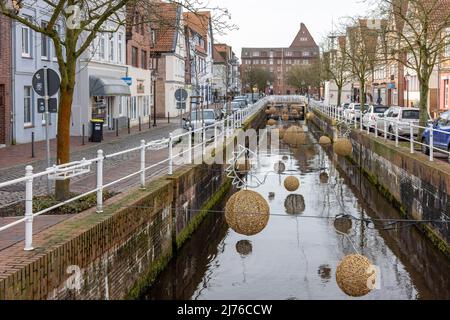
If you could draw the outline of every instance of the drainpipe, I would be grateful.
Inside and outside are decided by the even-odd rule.
[[[15,96],[16,90],[15,86],[16,56],[16,33],[15,35],[16,27],[16,22],[12,20],[10,21],[11,31],[10,29],[11,35],[11,45],[12,49],[11,62],[11,88],[10,98],[11,108],[10,112],[11,116],[10,120],[11,126],[11,135],[10,139],[11,145],[16,139],[15,131],[16,127]]]

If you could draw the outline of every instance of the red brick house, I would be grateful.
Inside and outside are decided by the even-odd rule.
[[[8,145],[12,143],[11,109],[11,20],[0,14],[0,91],[0,146],[4,145]]]

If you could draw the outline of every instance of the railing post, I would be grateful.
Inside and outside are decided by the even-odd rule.
[[[141,189],[145,189],[146,175],[146,144],[145,140],[141,140],[140,160],[140,177]]]
[[[398,131],[399,133],[398,126],[398,121],[395,121],[395,144],[397,148],[399,145],[399,138]]]
[[[387,124],[386,119],[383,118],[384,126],[384,139],[387,140]]]
[[[97,164],[97,213],[103,213],[103,166],[104,154],[103,150],[98,150],[97,155],[98,159]]]
[[[25,226],[25,244],[24,251],[30,251],[34,250],[32,245],[33,237],[33,166],[26,166],[26,177],[28,177],[26,181],[25,207],[25,215],[26,219]]]
[[[414,152],[414,136],[413,127],[412,123],[409,123],[410,133],[410,153],[413,154]]]
[[[375,137],[378,137],[378,122],[379,121],[375,120],[375,125],[373,126],[375,126],[374,130],[375,134]]]
[[[367,134],[370,135],[370,129],[371,125],[370,118],[368,118],[367,129]]]
[[[363,124],[362,117],[362,113],[361,111],[360,120],[359,118],[360,124],[360,130],[363,131]],[[356,118],[356,114],[355,112],[355,116]]]
[[[434,129],[432,125],[430,125],[430,136],[429,143],[430,141],[429,148],[429,152],[430,156],[429,159],[432,163],[434,160]]]
[[[189,130],[188,143],[188,151],[189,149],[188,156],[188,160],[189,164],[192,164],[192,127],[189,126]]]
[[[171,132],[169,135],[169,162],[168,171],[168,175],[172,175],[173,173],[173,136]]]
[[[217,127],[217,123],[215,123],[214,126],[214,148],[217,149],[217,131],[218,133]]]
[[[204,125],[202,128],[202,154],[205,155],[206,155],[206,128]]]

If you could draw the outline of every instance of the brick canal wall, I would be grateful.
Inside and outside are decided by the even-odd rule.
[[[137,298],[164,268],[176,252],[196,229],[211,208],[220,201],[232,185],[224,172],[224,165],[202,165],[185,166],[174,172],[173,176],[160,178],[149,183],[145,190],[135,189],[110,199],[105,204],[105,212],[97,215],[94,209],[84,212],[34,236],[35,251],[24,252],[22,242],[0,252],[0,300],[9,299],[114,299]],[[250,119],[245,124],[245,128],[258,128],[265,125],[266,116],[262,111]]]
[[[417,220],[440,220],[447,219],[450,215],[450,164],[441,161],[429,162],[428,157],[418,152],[411,154],[408,148],[396,148],[394,142],[374,137],[373,133],[369,135],[359,130],[352,130],[350,136],[353,146],[353,155],[346,159],[335,156],[341,168],[348,168],[347,160],[356,165],[405,217]],[[450,257],[450,233],[449,224],[437,223],[422,224],[421,229],[430,240],[445,254]],[[336,127],[336,123],[321,113],[316,112],[313,122],[320,130],[330,137],[336,138],[338,131]]]

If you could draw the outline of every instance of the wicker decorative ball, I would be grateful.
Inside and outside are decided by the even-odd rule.
[[[273,119],[269,119],[271,120],[268,120],[267,125],[269,126],[273,126],[277,124],[277,121]]]
[[[329,180],[329,176],[328,173],[324,172],[320,173],[319,177],[320,183],[325,184],[327,184]]]
[[[371,292],[375,285],[377,274],[370,261],[364,256],[357,254],[349,255],[343,258],[336,269],[336,280],[338,285],[343,292],[352,297],[361,297],[366,295]]]
[[[346,156],[350,156],[352,153],[353,148],[350,140],[345,138],[339,138],[341,139],[337,139],[334,144],[334,151],[337,155],[345,157]]]
[[[279,128],[278,131],[280,140],[281,139],[283,139],[285,135],[286,130],[283,128]]]
[[[275,163],[274,167],[274,171],[278,174],[281,174],[285,172],[286,168],[286,166],[284,162],[280,161],[276,163]]]
[[[319,140],[319,144],[323,146],[329,146],[331,143],[331,139],[329,137],[325,136],[321,136]]]
[[[313,120],[314,116],[314,113],[310,112],[309,111],[306,115],[306,119],[309,121]]]
[[[334,220],[334,226],[337,231],[341,233],[348,234],[352,228],[352,221],[350,218],[344,217],[339,217]]]
[[[289,115],[285,114],[282,115],[282,120],[285,121],[289,121]]]
[[[270,113],[271,115],[272,113],[272,115],[277,113],[277,108],[273,107],[272,107],[269,109]]]
[[[250,241],[246,240],[241,240],[236,243],[236,250],[239,254],[243,256],[247,256],[251,254],[252,252],[252,244]]]
[[[286,212],[293,215],[302,214],[305,210],[306,206],[305,205],[305,200],[303,196],[298,194],[290,194],[286,199],[284,204]]]
[[[307,145],[307,137],[305,133],[303,132],[301,132],[294,136],[291,140],[290,146],[293,148],[298,148],[301,146]]]
[[[299,114],[299,112],[295,109],[291,112],[293,116],[298,116]]]
[[[268,116],[269,115],[271,114],[271,111],[268,109],[266,109],[265,112]]]
[[[228,224],[236,233],[248,236],[252,236],[258,234],[267,226],[269,219],[270,208],[267,202],[259,193],[249,190],[242,190],[230,197],[225,208],[225,217]]]
[[[300,183],[299,179],[293,176],[290,176],[286,178],[284,182],[284,185],[287,191],[292,192],[296,191],[300,187]]]
[[[283,140],[286,144],[292,144],[296,142],[296,137],[301,134],[305,134],[304,133],[303,129],[298,126],[290,126],[286,131]]]

